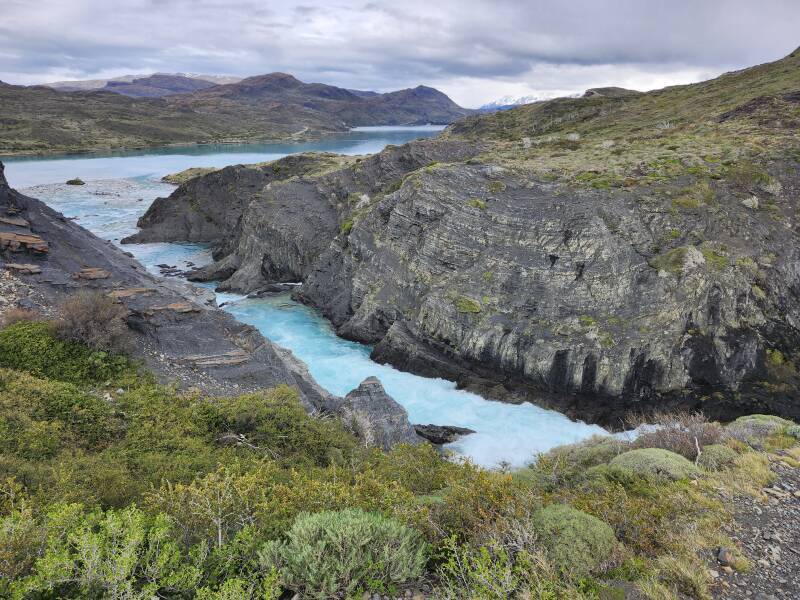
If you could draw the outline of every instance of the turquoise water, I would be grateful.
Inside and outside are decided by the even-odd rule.
[[[86,181],[101,179],[139,177],[144,176],[157,179],[167,174],[178,172],[191,167],[220,167],[237,164],[247,164],[272,160],[294,153],[313,151],[325,151],[351,155],[370,154],[380,151],[388,144],[401,145],[414,139],[434,136],[442,130],[442,126],[419,126],[402,128],[372,127],[357,128],[348,133],[329,136],[315,142],[247,144],[213,144],[111,152],[40,157],[0,157],[7,166],[6,174],[12,186],[18,188],[47,183],[62,183],[77,176]]]
[[[370,347],[338,338],[327,321],[314,310],[292,301],[287,294],[259,300],[219,293],[218,302],[239,319],[257,327],[268,339],[290,349],[309,366],[310,372],[324,388],[343,396],[370,375],[379,377],[389,394],[407,409],[412,422],[465,426],[477,431],[448,447],[482,465],[495,466],[502,462],[521,467],[537,454],[559,444],[574,442],[605,431],[599,427],[571,421],[563,415],[528,404],[508,405],[455,389],[455,384],[444,380],[419,377],[369,360]],[[155,197],[168,195],[175,187],[158,181],[162,175],[194,166],[221,166],[270,160],[293,152],[322,150],[353,154],[376,152],[388,144],[396,144],[436,134],[437,128],[370,128],[312,143],[190,147],[126,153],[4,160],[9,183],[30,195],[39,198],[98,235],[116,242],[135,231],[135,222]],[[123,246],[154,273],[158,273],[157,263],[185,267],[210,261],[209,249],[197,244],[143,244]],[[88,183],[84,186],[66,186],[62,182],[78,176]]]

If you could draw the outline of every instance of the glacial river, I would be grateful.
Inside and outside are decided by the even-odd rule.
[[[369,360],[371,347],[338,338],[321,314],[282,295],[262,300],[218,293],[218,303],[242,321],[256,326],[267,338],[287,348],[308,364],[310,372],[325,389],[342,396],[370,375],[378,376],[389,394],[407,409],[412,422],[463,426],[477,431],[448,446],[452,450],[490,468],[504,462],[521,467],[546,449],[606,432],[600,427],[572,421],[562,414],[529,404],[509,405],[456,389],[454,383],[440,379],[419,377]],[[316,142],[288,144],[213,145],[101,154],[14,158],[0,158],[5,164],[9,185],[43,201],[101,237],[117,242],[136,230],[135,222],[157,196],[167,196],[175,187],[161,182],[161,176],[191,167],[218,167],[271,160],[293,153],[308,151],[329,151],[352,155],[378,152],[388,144],[401,144],[413,139],[435,135],[439,127],[416,127],[408,128],[364,128]],[[159,274],[158,264],[164,263],[182,268],[210,261],[210,254],[206,247],[192,244],[145,244],[124,246],[153,273]],[[68,187],[64,182],[78,176],[88,184]]]

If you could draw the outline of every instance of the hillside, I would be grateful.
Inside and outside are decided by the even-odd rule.
[[[60,92],[44,86],[27,87],[6,85],[0,86],[0,104],[3,108],[0,118],[0,155],[82,151],[180,144],[220,142],[248,142],[315,137],[326,133],[346,131],[351,127],[365,125],[394,125],[428,123],[448,123],[468,113],[439,92],[426,88],[362,97],[341,88],[319,84],[306,84],[286,74],[271,74],[246,79],[234,84],[214,85],[168,76],[156,76],[134,82],[111,82],[111,88],[138,96],[163,95],[168,87],[170,94],[160,98],[135,98],[103,90],[95,91]],[[186,85],[194,88],[205,87],[191,93],[171,93]]]
[[[277,600],[281,598],[415,598],[421,600],[567,598],[576,600],[621,599],[663,600],[755,597],[771,591],[789,599],[798,595],[797,517],[800,512],[800,426],[762,413],[744,417],[725,425],[686,413],[647,415],[658,426],[631,440],[604,436],[552,449],[524,468],[487,470],[450,456],[416,437],[403,411],[372,377],[341,399],[322,391],[292,355],[204,301],[203,291],[152,276],[127,255],[41,203],[8,188],[0,167],[0,455],[0,596],[7,598],[192,598],[198,600]],[[336,155],[312,155],[285,158],[279,166],[230,167],[213,175],[233,174],[253,184],[255,171],[274,186],[300,183],[297,173],[342,174]],[[408,147],[396,149],[384,168],[404,169],[432,158],[470,160],[456,142],[427,142],[427,155]],[[352,156],[345,166],[365,162]],[[375,172],[374,162],[359,168]]]
[[[157,200],[140,222],[140,241],[200,239],[216,244],[216,264],[195,274],[198,279],[221,280],[221,289],[252,293],[276,281],[303,281],[295,297],[322,310],[342,336],[374,345],[373,359],[426,375],[446,377],[492,398],[548,404],[579,418],[618,426],[629,409],[689,407],[723,419],[755,411],[800,417],[800,334],[798,207],[800,184],[800,51],[785,58],[701,83],[640,94],[608,87],[584,97],[543,102],[457,121],[438,139],[389,149],[338,170],[267,185],[268,165],[251,174],[226,169],[185,183],[168,199]],[[266,183],[254,195],[252,181]]]
[[[156,73],[149,75],[125,75],[109,79],[75,80],[69,80],[45,83],[41,85],[62,91],[81,91],[98,90],[114,83],[130,83],[137,79],[147,79],[151,77],[162,77],[160,76],[187,78],[200,81],[209,82],[216,85],[221,84],[234,83],[241,80],[241,78],[230,76],[208,75],[185,73]]]
[[[176,75],[156,74],[148,77],[135,79],[129,82],[125,81],[110,81],[100,89],[133,97],[162,97],[170,95],[193,92],[210,88],[217,84],[204,80]]]
[[[325,115],[346,126],[438,124],[447,124],[472,112],[461,108],[439,91],[425,86],[382,94],[362,92],[355,92],[329,85],[303,82],[290,75],[282,73],[272,73],[245,79],[237,83],[219,86],[193,94],[170,99],[173,103],[199,110],[208,111],[233,105],[254,106],[273,103],[289,106],[299,113],[311,111]]]

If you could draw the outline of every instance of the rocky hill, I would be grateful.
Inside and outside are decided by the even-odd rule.
[[[251,327],[239,323],[190,286],[152,276],[138,263],[110,243],[98,238],[37,200],[18,193],[8,187],[0,162],[0,267],[3,271],[3,305],[37,308],[47,315],[66,298],[79,290],[97,290],[108,294],[122,304],[128,312],[128,323],[136,335],[134,355],[142,359],[165,381],[173,380],[214,393],[230,393],[232,389],[253,390],[284,383],[297,387],[306,406],[321,406],[331,397],[315,384],[303,365],[286,350],[272,344]]]
[[[208,75],[189,73],[154,73],[149,75],[125,75],[109,79],[73,80],[69,80],[45,83],[41,85],[62,91],[81,91],[98,90],[106,87],[110,84],[119,83],[130,83],[138,79],[149,79],[153,77],[173,77],[208,82],[216,85],[221,84],[235,83],[241,80],[241,77],[214,75]]]
[[[492,397],[550,404],[582,418],[610,423],[630,408],[693,406],[724,418],[757,411],[799,416],[797,365],[800,337],[798,201],[800,190],[800,51],[784,59],[701,83],[642,94],[604,93],[540,103],[456,122],[439,140],[416,142],[322,173],[314,169],[277,182],[283,160],[269,167],[226,169],[182,185],[169,200],[157,200],[139,224],[145,228],[136,239],[202,239],[217,243],[217,264],[195,276],[223,280],[220,287],[250,293],[276,281],[302,281],[297,297],[323,310],[342,336],[374,344],[373,358],[424,374],[446,376]]]
[[[189,93],[213,87],[217,84],[205,80],[177,75],[155,74],[148,77],[138,78],[131,81],[110,81],[100,89],[132,97],[140,97],[157,98],[176,94]]]
[[[276,104],[290,108],[299,114],[324,114],[343,127],[382,125],[448,124],[472,112],[458,106],[443,93],[425,86],[383,94],[360,92],[355,93],[345,89],[318,83],[305,83],[286,73],[272,73],[245,79],[237,83],[214,87],[204,91],[172,99],[174,103],[197,110],[213,110],[234,105],[241,105],[249,107]]]
[[[306,84],[289,75],[274,73],[223,85],[181,76],[159,75],[128,81],[110,81],[103,90],[63,92],[47,87],[0,86],[0,104],[3,108],[0,122],[0,155],[80,151],[195,143],[260,141],[310,138],[359,126],[449,123],[470,113],[436,90],[424,87],[383,94],[356,94],[344,89],[321,84]]]

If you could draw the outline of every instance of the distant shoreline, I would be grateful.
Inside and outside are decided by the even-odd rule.
[[[317,141],[327,137],[354,132],[405,130],[443,131],[448,125],[444,124],[427,124],[425,125],[393,125],[356,127],[340,131],[320,132],[305,132],[300,136],[293,134],[286,137],[277,138],[231,140],[192,142],[178,142],[163,144],[150,144],[87,148],[83,149],[67,150],[38,151],[0,152],[0,160],[27,158],[50,158],[80,156],[97,154],[99,155],[171,148],[194,148],[208,146],[223,146],[286,143],[304,143]]]

